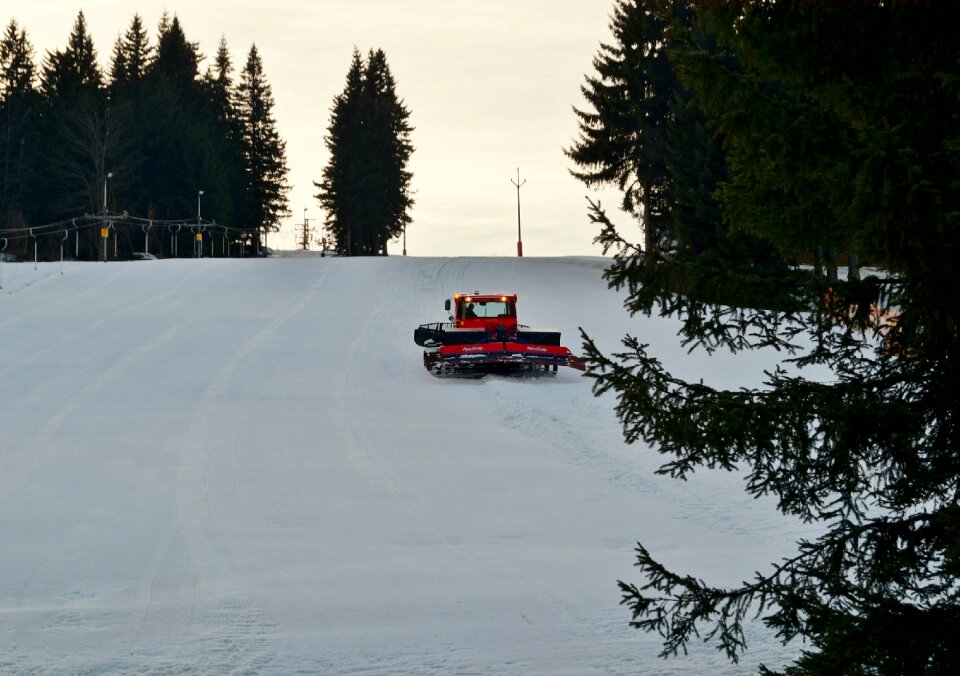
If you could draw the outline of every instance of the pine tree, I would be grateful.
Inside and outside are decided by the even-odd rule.
[[[40,90],[45,102],[43,129],[43,152],[47,157],[49,170],[45,172],[39,189],[51,197],[41,218],[50,222],[77,213],[93,213],[102,210],[102,188],[107,172],[107,156],[112,145],[111,122],[106,110],[102,76],[97,61],[97,53],[82,10],[77,16],[65,49],[48,52],[42,69]]]
[[[413,150],[410,135],[413,129],[409,122],[409,111],[397,95],[395,82],[383,51],[378,49],[369,51],[365,70],[361,97],[362,101],[365,137],[363,147],[365,154],[363,161],[370,184],[368,197],[363,204],[367,210],[363,230],[365,234],[363,251],[367,254],[386,254],[388,241],[400,235],[411,219],[408,212],[413,203],[410,191],[411,174],[406,167]]]
[[[593,110],[574,109],[579,121],[580,137],[565,153],[580,169],[570,172],[589,187],[616,184],[623,193],[622,208],[637,216],[644,225],[646,251],[662,249],[660,240],[669,235],[669,177],[664,159],[667,151],[667,133],[672,117],[671,102],[679,87],[666,48],[669,40],[668,23],[659,11],[661,3],[654,0],[617,0],[609,23],[615,42],[603,45],[592,63],[598,74],[588,77],[581,91]]]
[[[325,222],[327,230],[333,239],[338,253],[349,255],[354,253],[354,239],[359,240],[359,231],[361,220],[359,209],[362,202],[361,182],[362,172],[358,139],[361,133],[361,99],[363,83],[363,62],[359,51],[355,47],[347,76],[344,91],[335,97],[325,142],[330,156],[324,169],[322,182],[314,184],[320,191],[316,196],[325,212]]]
[[[125,34],[115,42],[110,69],[110,82],[112,91],[140,84],[145,78],[153,56],[153,49],[149,42],[148,34],[140,16],[135,14]]]
[[[176,15],[171,20],[165,13],[159,27],[155,59],[149,65],[148,72],[155,78],[165,80],[182,90],[189,90],[196,87],[198,78],[198,65],[202,58],[197,44],[188,41],[180,21]]]
[[[138,213],[152,213],[158,218],[179,218],[196,212],[197,198],[199,190],[213,192],[209,177],[217,163],[214,146],[218,132],[213,129],[213,113],[198,75],[198,64],[202,58],[197,44],[189,40],[179,18],[164,13],[157,28],[156,48],[148,64],[137,95],[138,135],[138,152],[142,159],[133,206]],[[181,252],[190,252],[193,233],[184,229],[179,232],[181,241],[176,248]]]
[[[409,137],[413,129],[409,122],[410,112],[396,94],[396,85],[383,50],[370,50],[366,64],[355,48],[344,91],[334,99],[328,131],[325,141],[330,154],[321,182],[314,184],[320,191],[316,196],[325,212],[327,228],[334,238],[339,252],[349,255],[387,255],[387,241],[399,235],[410,221],[409,210],[413,204],[410,188],[412,175],[406,167],[414,148]]]
[[[729,176],[717,196],[721,219],[790,253],[819,242],[844,246],[854,241],[886,275],[834,281],[800,271],[781,277],[712,268],[651,253],[624,240],[598,206],[591,211],[605,245],[618,249],[607,280],[626,289],[631,313],[673,315],[682,319],[681,341],[691,349],[744,351],[771,346],[786,356],[761,387],[723,390],[672,376],[639,337],[626,337],[623,352],[606,357],[584,336],[595,392],[615,391],[627,442],[643,440],[668,457],[660,472],[680,479],[699,468],[744,469],[750,494],[775,496],[781,512],[823,525],[822,536],[798,542],[797,550],[741,586],[727,590],[665,567],[640,543],[636,561],[646,580],[641,586],[622,581],[623,601],[633,611],[633,626],[662,634],[665,655],[676,654],[697,634],[712,639],[734,660],[745,650],[744,619],[757,613],[785,641],[805,639],[805,651],[787,673],[957,673],[960,662],[960,424],[956,383],[960,377],[960,289],[951,273],[960,248],[956,217],[960,210],[960,52],[948,11],[885,3],[852,4],[745,1],[699,5],[697,18],[718,40],[718,49],[693,40],[677,57],[699,110],[713,118],[727,153]],[[672,291],[678,278],[708,289],[715,295],[767,298],[763,307],[710,303]]]
[[[149,203],[146,187],[141,177],[149,166],[144,148],[150,145],[145,124],[151,114],[146,85],[147,74],[155,53],[140,15],[135,13],[126,31],[115,42],[111,59],[108,92],[108,113],[113,124],[116,143],[109,159],[112,193],[115,203],[146,214],[145,205]],[[129,238],[125,238],[124,244],[128,254],[131,245]]]
[[[33,51],[25,30],[20,27],[15,20],[11,20],[0,40],[0,227],[22,227],[24,223],[24,210],[28,208],[29,190],[37,164],[36,143],[37,103],[35,85],[36,74]]]
[[[592,110],[576,110],[581,137],[565,152],[579,167],[571,173],[591,187],[615,183],[623,193],[622,207],[639,218],[644,230],[644,250],[723,268],[758,269],[783,273],[784,265],[774,248],[743,232],[731,232],[720,218],[715,194],[728,175],[722,137],[711,135],[712,119],[690,101],[691,93],[680,76],[676,53],[695,39],[709,46],[714,38],[694,21],[694,3],[647,0],[619,0],[610,21],[614,42],[602,45],[594,61],[595,72],[581,89]]]
[[[36,75],[33,47],[30,43],[25,29],[20,27],[15,20],[11,19],[0,41],[0,100],[7,101],[13,97],[25,95],[34,90]]]
[[[80,11],[71,30],[67,46],[63,51],[57,50],[48,53],[43,66],[41,89],[48,101],[72,102],[83,96],[94,96],[98,94],[102,83],[102,77],[97,61],[97,54],[82,11]]]
[[[733,182],[723,184],[730,226],[738,231],[761,235],[791,256],[814,254],[819,273],[836,279],[836,254],[853,246],[855,226],[847,212],[830,203],[841,198],[851,173],[847,124],[838,111],[816,100],[824,94],[796,86],[793,77],[810,78],[807,74],[786,74],[772,62],[759,71],[747,62],[770,42],[777,42],[780,48],[792,50],[802,27],[773,36],[765,36],[763,27],[750,28],[752,35],[740,37],[743,44],[756,40],[750,54],[738,54],[737,62],[707,50],[692,51],[685,58],[685,71],[699,92],[702,108],[713,110],[713,100],[726,99],[724,116],[716,116],[714,127],[728,140],[729,162],[741,168]],[[825,28],[808,37],[822,44],[824,34],[840,37],[842,32]],[[711,24],[725,40],[729,29],[715,20]],[[825,223],[820,215],[833,210],[836,220]],[[730,111],[729,100],[738,96],[741,108]],[[717,88],[724,82],[733,88],[721,94]],[[780,199],[785,191],[794,198]],[[771,201],[771,190],[778,199]],[[816,149],[804,144],[813,142]]]
[[[212,106],[218,130],[217,136],[220,141],[220,150],[216,153],[224,160],[220,169],[219,181],[223,187],[209,195],[208,201],[225,222],[240,226],[251,212],[248,202],[250,196],[247,190],[248,181],[244,153],[243,132],[236,102],[236,89],[232,75],[234,68],[226,39],[222,36],[213,62],[204,77],[204,84],[207,98]]]
[[[208,91],[208,95],[217,110],[217,119],[225,124],[232,125],[236,123],[237,116],[233,99],[234,95],[234,84],[232,75],[234,67],[225,36],[221,37],[213,64],[208,69],[204,81]]]
[[[673,98],[664,159],[670,184],[670,232],[673,238],[672,256],[704,267],[759,272],[781,276],[785,275],[786,265],[774,247],[760,239],[743,232],[731,232],[724,221],[717,194],[730,175],[723,136],[715,133],[716,121],[696,104],[691,90],[679,76]],[[677,55],[686,43],[695,42],[707,51],[716,52],[716,38],[694,20],[692,10],[683,3],[668,4],[662,7],[663,26],[670,26],[664,40],[670,40],[669,56],[674,71],[678,71]]]
[[[256,45],[252,45],[242,72],[237,97],[237,106],[242,136],[242,143],[247,173],[247,196],[251,213],[250,225],[256,229],[257,237],[254,245],[259,249],[259,234],[278,230],[281,218],[288,215],[288,200],[286,194],[289,188],[286,182],[287,170],[285,152],[285,142],[277,132],[273,112],[274,101],[271,88],[264,75],[262,62]]]

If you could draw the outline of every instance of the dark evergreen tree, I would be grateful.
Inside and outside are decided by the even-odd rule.
[[[960,244],[956,213],[960,213],[960,43],[955,38],[951,10],[883,2],[850,4],[740,0],[698,5],[699,22],[718,39],[717,49],[693,40],[677,54],[686,85],[723,140],[729,174],[718,193],[719,215],[735,230],[752,233],[788,254],[819,243],[857,246],[889,274],[837,282],[807,273],[773,277],[705,266],[648,251],[626,241],[597,206],[591,216],[604,227],[599,241],[618,252],[606,275],[612,286],[627,288],[630,313],[673,315],[683,319],[681,338],[692,349],[741,351],[774,346],[787,356],[761,388],[721,390],[670,375],[639,337],[626,337],[623,351],[608,358],[584,335],[595,392],[616,391],[626,441],[644,440],[669,458],[659,472],[681,478],[699,468],[744,469],[750,494],[775,496],[781,512],[822,524],[824,532],[738,588],[721,588],[667,568],[642,544],[636,549],[645,584],[620,583],[635,626],[664,636],[664,655],[676,654],[697,634],[716,641],[732,660],[746,648],[742,620],[756,613],[786,641],[803,638],[807,648],[786,673],[891,674],[949,674],[960,670],[960,431],[956,382],[960,376],[960,289],[952,272]],[[669,282],[681,278],[730,296],[749,288],[751,298],[766,297],[765,309],[705,303],[694,295],[675,295]]]
[[[33,48],[30,43],[25,29],[19,26],[15,20],[11,19],[0,41],[0,98],[5,101],[11,97],[22,96],[34,91],[36,72]]]
[[[49,222],[80,213],[93,213],[102,210],[102,188],[106,179],[108,158],[115,141],[113,122],[107,112],[102,77],[97,61],[97,53],[81,10],[73,26],[65,49],[48,52],[42,69],[41,90],[45,102],[42,125],[43,152],[47,160],[48,171],[42,176],[40,190],[50,198],[39,216],[41,220]]]
[[[251,213],[247,168],[245,160],[243,131],[236,101],[237,90],[232,75],[234,68],[226,39],[221,37],[214,61],[204,76],[204,83],[208,99],[212,104],[218,126],[221,130],[222,146],[220,156],[224,158],[234,158],[224,162],[221,171],[222,189],[214,192],[209,198],[217,213],[226,222],[239,226],[247,222],[247,216]]]
[[[198,65],[202,58],[197,44],[188,41],[178,17],[174,16],[172,20],[165,14],[161,21],[158,31],[156,58],[150,63],[149,72],[153,77],[168,81],[183,90],[188,90],[197,88]]]
[[[149,170],[140,175],[142,189],[136,209],[138,213],[151,213],[161,219],[182,217],[196,212],[199,190],[210,190],[202,169],[210,153],[210,142],[216,136],[210,128],[213,112],[205,97],[198,75],[198,64],[201,58],[197,45],[188,40],[178,17],[164,14],[159,24],[155,57],[150,61],[145,78],[140,122],[142,159]],[[178,245],[178,252],[192,251],[192,232],[181,229],[182,246]]]
[[[334,240],[337,252],[351,256],[354,252],[353,239],[358,239],[361,220],[359,208],[363,198],[362,172],[358,139],[362,133],[361,100],[363,84],[363,62],[359,51],[355,47],[343,92],[335,97],[330,116],[330,121],[325,141],[329,154],[322,181],[313,183],[320,191],[316,196],[325,213],[326,230]]]
[[[153,49],[150,44],[148,34],[140,16],[135,14],[125,34],[116,40],[112,57],[110,73],[110,84],[111,90],[115,95],[118,90],[138,86],[143,82],[153,57]]]
[[[18,25],[15,20],[11,20],[0,40],[0,230],[6,227],[22,227],[26,224],[24,210],[29,210],[30,195],[28,191],[38,167],[38,159],[36,151],[36,120],[38,105],[35,83],[36,76],[33,50],[25,30]]]
[[[97,54],[82,11],[80,11],[68,38],[68,43],[65,49],[48,52],[43,68],[41,89],[48,101],[74,101],[83,96],[94,97],[98,95],[103,79],[97,61]]]
[[[598,74],[588,77],[581,91],[593,110],[583,111],[574,109],[579,121],[580,137],[565,153],[580,168],[571,172],[589,187],[616,184],[623,193],[622,207],[640,218],[645,232],[645,248],[651,251],[663,248],[661,240],[670,236],[668,223],[670,182],[665,161],[672,112],[671,104],[678,89],[677,80],[667,53],[670,25],[659,10],[662,3],[652,0],[617,0],[609,23],[615,42],[603,45],[592,63]]]
[[[119,36],[114,44],[113,51],[111,57],[111,63],[109,75],[111,89],[115,89],[125,84],[127,80],[127,69],[126,56],[122,40]]]
[[[214,104],[217,111],[217,119],[228,125],[237,125],[237,113],[235,109],[234,98],[233,64],[225,36],[221,37],[213,64],[208,69],[204,77],[204,81],[208,92],[208,96]]]
[[[149,145],[144,123],[151,115],[150,104],[146,83],[147,72],[154,57],[154,50],[141,17],[135,14],[126,30],[115,42],[109,71],[108,98],[108,114],[112,121],[117,142],[109,160],[112,205],[117,210],[122,207],[136,213],[147,214],[145,209],[150,200],[143,176],[149,172],[150,166],[144,148]],[[125,255],[135,247],[128,233],[124,230],[123,245]],[[158,241],[153,250],[159,248]]]
[[[721,186],[730,178],[722,134],[710,131],[716,128],[716,122],[695,103],[692,92],[680,77],[672,105],[671,119],[667,131],[667,144],[664,158],[670,183],[669,230],[673,239],[670,254],[678,260],[696,262],[698,267],[768,274],[777,277],[785,276],[787,266],[776,248],[762,239],[742,231],[732,231],[724,220],[717,195]],[[665,24],[672,23],[669,55],[676,71],[676,54],[682,51],[684,44],[694,41],[708,51],[716,51],[716,38],[694,22],[692,9],[682,6],[678,9],[667,5],[663,16]],[[710,298],[708,289],[700,288],[701,297]],[[755,302],[748,298],[741,298],[741,303]],[[688,293],[694,289],[686,287]]]
[[[242,72],[237,94],[237,109],[242,137],[242,146],[248,181],[246,194],[250,215],[249,226],[255,229],[256,235],[255,247],[259,249],[259,235],[278,230],[281,218],[288,215],[287,174],[285,142],[278,133],[273,115],[274,102],[271,88],[265,76],[261,59],[256,45],[252,45]]]
[[[771,64],[762,72],[749,67],[744,60],[751,56],[732,51],[727,43],[715,49],[692,45],[683,58],[683,69],[698,92],[702,108],[712,113],[715,129],[726,139],[730,163],[738,168],[733,180],[721,186],[728,206],[726,220],[733,230],[758,235],[772,242],[789,256],[814,256],[818,273],[836,279],[836,254],[856,248],[855,225],[844,210],[831,203],[844,197],[851,170],[849,131],[840,111],[820,104],[821,93],[796,86],[796,75]],[[729,97],[739,95],[742,109],[730,110]],[[711,21],[712,30],[723,37],[730,29]],[[735,90],[720,93],[717,86],[724,82],[737,85]],[[727,100],[722,114],[715,113],[717,97]],[[820,215],[832,210],[837,220],[825,223]],[[760,40],[784,40],[784,35],[760,37]],[[812,39],[821,40],[827,30],[821,30]],[[771,190],[775,193],[777,206],[772,208]],[[794,195],[794,199],[781,199],[784,192]],[[816,142],[816,149],[803,145]]]
[[[717,215],[719,211],[715,194],[728,174],[722,140],[708,131],[713,120],[690,101],[691,93],[679,77],[675,54],[694,38],[710,46],[713,37],[694,21],[693,3],[650,0],[620,0],[615,6],[610,25],[614,40],[612,44],[603,44],[594,60],[595,73],[581,89],[592,111],[576,110],[581,136],[565,153],[580,167],[571,173],[590,187],[615,183],[623,193],[622,207],[640,219],[644,232],[644,249],[724,268],[777,270],[781,275],[785,267],[774,249],[746,233],[731,233]]]
[[[409,111],[397,95],[395,82],[383,51],[379,49],[369,51],[365,70],[361,99],[362,103],[364,135],[362,149],[364,153],[363,162],[368,183],[368,197],[362,204],[366,211],[362,226],[363,237],[361,242],[363,254],[386,254],[388,241],[399,236],[410,221],[409,210],[413,204],[410,188],[412,175],[406,167],[413,149],[410,136],[413,129],[409,122]]]
[[[410,186],[412,175],[406,167],[414,148],[409,137],[413,129],[409,122],[410,112],[396,94],[396,85],[383,50],[370,50],[366,65],[355,48],[344,92],[335,98],[326,143],[330,156],[321,182],[314,184],[320,190],[317,197],[325,211],[328,230],[334,236],[337,250],[348,255],[386,255],[388,241],[401,234],[410,221],[409,210],[413,204]]]

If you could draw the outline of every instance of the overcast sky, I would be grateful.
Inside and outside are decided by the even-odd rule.
[[[577,123],[571,106],[584,106],[579,89],[601,42],[609,41],[608,19],[614,0],[207,0],[203,2],[87,0],[4,0],[0,16],[4,29],[12,17],[27,31],[39,69],[47,50],[63,49],[78,12],[83,10],[103,68],[107,68],[114,41],[127,29],[135,13],[141,16],[155,45],[157,26],[164,10],[179,17],[187,37],[211,58],[222,35],[226,39],[238,72],[255,42],[275,98],[274,112],[279,132],[287,143],[291,214],[280,235],[271,235],[270,246],[292,248],[295,223],[320,227],[323,216],[313,195],[328,155],[323,142],[333,98],[342,91],[354,46],[361,50],[384,49],[400,94],[410,110],[415,150],[410,163],[416,202],[406,237],[410,256],[516,255],[517,191],[511,183],[521,171],[521,225],[525,256],[600,254],[592,241],[597,229],[588,223],[586,196],[599,197],[624,226],[629,220],[614,208],[620,198],[615,191],[591,192],[568,174],[572,165],[561,152],[577,137]],[[398,243],[389,247],[392,254],[401,253]]]

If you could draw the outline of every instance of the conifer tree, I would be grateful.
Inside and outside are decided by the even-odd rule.
[[[571,172],[589,187],[607,184],[616,184],[623,193],[622,208],[637,216],[643,224],[646,250],[661,249],[659,239],[668,234],[669,198],[670,183],[666,165],[667,135],[672,116],[671,103],[679,88],[667,52],[669,38],[667,18],[657,11],[661,3],[651,0],[617,0],[609,23],[615,41],[602,44],[593,64],[598,74],[589,76],[581,91],[593,110],[574,109],[579,122],[580,137],[565,153],[580,168]]]
[[[783,513],[821,524],[824,530],[739,587],[721,588],[663,565],[649,549],[639,543],[636,562],[647,581],[639,585],[622,581],[623,602],[633,611],[633,626],[662,634],[665,655],[675,654],[697,635],[714,640],[734,661],[746,649],[745,618],[757,614],[785,641],[806,640],[802,655],[785,673],[956,673],[960,662],[960,430],[957,399],[960,289],[951,273],[960,245],[955,215],[960,212],[960,116],[960,47],[953,33],[949,11],[877,2],[852,5],[743,0],[697,5],[698,20],[717,40],[716,47],[693,38],[676,55],[698,108],[714,119],[728,156],[729,175],[718,195],[719,215],[734,228],[758,236],[787,254],[811,244],[810,235],[843,244],[854,239],[883,274],[859,280],[828,280],[801,270],[779,277],[708,267],[647,251],[625,240],[598,206],[591,217],[603,227],[599,240],[618,252],[606,274],[611,285],[628,289],[627,308],[633,313],[675,316],[682,320],[681,341],[692,349],[743,351],[775,347],[786,357],[760,387],[725,390],[681,379],[667,371],[640,336],[624,338],[624,351],[607,357],[585,335],[589,369],[597,392],[616,391],[626,441],[644,441],[667,457],[660,473],[681,478],[700,468],[743,469],[751,495],[772,495]],[[673,291],[677,279],[720,297],[750,296],[752,304],[709,302]]]
[[[25,29],[21,28],[15,20],[11,20],[0,40],[0,229],[7,227],[22,227],[24,223],[24,209],[28,207],[29,197],[28,191],[36,168],[36,125],[37,105],[35,85],[36,72],[33,51]]]
[[[406,167],[414,148],[409,137],[413,129],[409,122],[410,112],[396,94],[396,84],[382,50],[371,50],[365,63],[355,48],[343,93],[335,98],[325,142],[330,154],[321,182],[314,184],[320,190],[317,197],[325,211],[328,230],[335,238],[337,251],[349,255],[387,255],[387,241],[399,235],[410,221],[409,210],[413,204],[410,188],[412,175]]]
[[[197,44],[188,41],[179,19],[175,14],[171,20],[165,13],[159,27],[155,59],[150,64],[149,71],[152,76],[165,80],[175,85],[182,91],[193,89],[197,84],[198,65],[202,58]]]
[[[33,48],[30,43],[25,29],[19,26],[15,19],[11,19],[0,39],[0,101],[6,101],[14,97],[25,95],[34,90],[36,74]]]
[[[570,172],[590,187],[616,184],[624,194],[621,207],[636,216],[644,228],[644,249],[719,267],[784,271],[783,262],[772,247],[743,232],[732,233],[719,218],[715,193],[728,175],[722,137],[714,137],[709,130],[714,121],[690,101],[691,94],[678,74],[676,52],[695,35],[708,46],[712,37],[694,22],[693,3],[646,0],[618,0],[610,21],[613,42],[602,44],[594,60],[595,74],[587,77],[581,90],[589,105],[589,110],[575,109],[581,136],[565,153],[579,167]]]
[[[388,241],[400,235],[410,221],[409,210],[413,204],[410,189],[411,174],[406,167],[413,149],[410,139],[412,128],[409,122],[409,111],[397,95],[395,82],[383,51],[378,49],[369,51],[361,95],[364,123],[363,160],[368,178],[369,189],[368,198],[362,203],[366,210],[363,226],[363,252],[367,254],[386,254]]]
[[[281,218],[288,214],[287,177],[285,142],[278,133],[273,115],[274,102],[271,87],[266,79],[259,53],[254,43],[251,47],[242,72],[237,94],[237,109],[242,137],[242,146],[247,172],[247,197],[251,220],[249,224],[258,234],[254,245],[259,249],[259,234],[278,230]]]
[[[204,81],[212,101],[217,111],[217,119],[222,122],[231,125],[235,124],[237,116],[233,99],[234,95],[234,84],[232,75],[234,68],[227,42],[225,37],[221,37],[214,60],[204,77]]]
[[[153,213],[159,218],[173,218],[196,212],[196,199],[199,190],[209,189],[204,176],[204,165],[209,155],[208,144],[212,131],[209,126],[211,116],[198,76],[198,64],[201,58],[197,44],[189,41],[179,18],[164,13],[158,25],[155,51],[145,73],[139,107],[139,148],[142,155],[142,166],[150,169],[139,174],[136,210],[141,213]],[[194,233],[179,231],[185,246],[178,246],[178,251],[190,251],[187,238]]]
[[[362,200],[362,170],[358,139],[362,133],[361,100],[363,84],[363,62],[359,50],[355,48],[347,75],[344,91],[335,97],[330,116],[330,121],[325,141],[329,154],[328,162],[324,168],[322,181],[313,185],[321,190],[316,196],[324,211],[327,231],[332,236],[338,253],[349,255],[354,253],[354,239],[359,240],[361,219],[360,208]]]
[[[115,91],[119,88],[127,87],[141,83],[146,75],[153,55],[153,49],[149,41],[149,36],[139,14],[135,14],[126,32],[115,42],[110,71],[110,79],[111,89]]]
[[[236,101],[236,89],[233,78],[234,66],[225,36],[221,37],[214,60],[204,77],[204,86],[215,117],[219,149],[216,154],[224,160],[219,166],[219,174],[216,178],[208,176],[208,180],[213,179],[223,187],[209,194],[208,201],[222,220],[239,226],[243,224],[252,210],[248,205],[251,196],[247,190],[248,178],[244,153],[244,137]]]
[[[70,214],[101,211],[101,190],[106,174],[107,157],[112,142],[109,116],[106,114],[102,75],[97,60],[97,54],[84,14],[80,10],[74,23],[65,49],[48,52],[42,69],[41,89],[46,105],[43,134],[45,146],[43,150],[49,160],[50,171],[43,177],[42,191],[51,197],[44,219],[55,220]]]
[[[73,98],[97,93],[102,83],[102,75],[97,62],[97,53],[83,13],[80,10],[71,31],[66,48],[62,51],[58,50],[48,52],[42,75],[42,90],[48,100]]]

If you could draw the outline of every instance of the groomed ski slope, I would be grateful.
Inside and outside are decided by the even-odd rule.
[[[674,342],[675,325],[662,319],[629,318],[602,279],[602,258],[409,258],[347,259],[289,255],[263,260],[216,259],[64,264],[3,263],[0,281],[0,673],[54,673],[621,674],[755,673],[760,662],[776,668],[793,654],[756,623],[747,637],[752,650],[735,666],[711,647],[694,646],[689,656],[662,661],[659,638],[632,630],[615,581],[640,581],[632,550],[638,539],[667,563],[717,584],[735,584],[790,552],[803,527],[778,516],[771,503],[747,498],[738,475],[704,471],[685,483],[653,475],[662,458],[642,445],[625,446],[610,396],[593,398],[589,380],[569,368],[550,380],[437,380],[424,371],[412,334],[416,324],[444,320],[443,299],[456,291],[516,291],[521,322],[562,330],[565,344],[580,353],[579,325],[611,351],[627,331],[661,347],[668,367],[716,385],[757,384],[766,363],[753,354],[745,359],[689,355]]]

